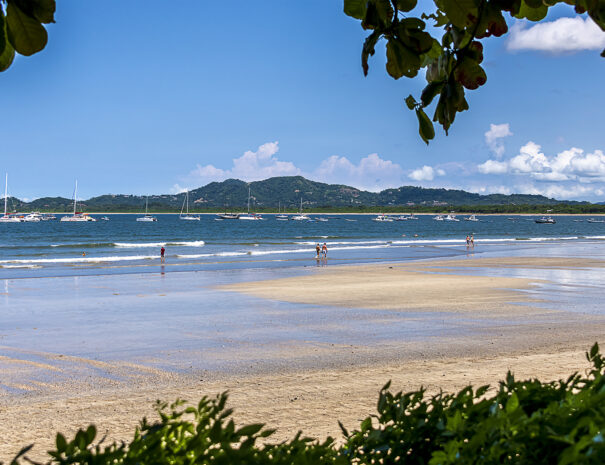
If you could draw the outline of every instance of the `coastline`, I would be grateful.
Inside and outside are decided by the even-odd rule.
[[[391,378],[394,390],[412,390],[424,385],[431,394],[441,389],[450,393],[468,385],[497,384],[510,368],[519,378],[537,377],[544,381],[564,378],[588,366],[583,354],[596,341],[602,344],[605,331],[605,315],[580,308],[580,299],[573,307],[560,308],[557,291],[578,299],[603,292],[603,259],[579,258],[573,248],[542,248],[571,256],[535,256],[521,250],[520,255],[446,258],[410,262],[267,271],[263,276],[243,269],[218,272],[49,278],[22,280],[3,297],[21,302],[22,308],[36,308],[34,295],[45,295],[45,311],[22,318],[8,314],[7,333],[0,348],[0,368],[5,375],[0,389],[0,435],[5,439],[0,446],[0,459],[9,460],[24,444],[37,443],[29,457],[40,459],[52,445],[56,431],[73,434],[77,428],[96,423],[100,436],[107,434],[109,440],[129,440],[143,415],[154,420],[153,405],[156,399],[168,401],[183,398],[193,402],[229,389],[236,424],[262,422],[277,429],[274,442],[290,438],[299,430],[312,437],[340,436],[339,420],[349,429],[359,426],[359,420],[373,412],[379,389]],[[433,295],[421,294],[422,289],[434,289]],[[569,273],[579,276],[577,281],[569,282]],[[383,280],[387,286],[377,289],[375,284]],[[83,296],[74,302],[71,296]]]

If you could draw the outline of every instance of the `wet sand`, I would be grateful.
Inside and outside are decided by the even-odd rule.
[[[424,385],[431,392],[456,390],[470,383],[477,385],[497,383],[511,368],[518,378],[537,377],[544,381],[562,378],[588,367],[583,353],[596,341],[604,343],[605,315],[563,310],[534,291],[544,285],[562,285],[544,280],[542,274],[521,277],[493,276],[502,270],[583,270],[599,278],[605,262],[591,259],[508,257],[318,268],[303,276],[249,282],[251,274],[239,284],[205,286],[161,289],[151,276],[142,277],[133,295],[121,295],[120,276],[106,281],[90,277],[90,284],[100,287],[96,295],[88,287],[88,299],[112,295],[131,310],[138,299],[146,301],[143,312],[155,301],[182,303],[213,298],[232,308],[257,302],[248,295],[259,297],[258,304],[269,309],[256,321],[245,313],[236,313],[232,318],[244,318],[255,327],[247,343],[200,345],[211,333],[198,333],[187,315],[173,315],[174,320],[156,320],[171,330],[166,321],[178,327],[174,338],[144,347],[147,357],[101,352],[96,358],[76,354],[77,344],[64,354],[26,341],[23,347],[0,346],[0,365],[3,375],[0,393],[0,459],[7,461],[25,444],[37,443],[29,457],[40,458],[51,447],[55,432],[73,433],[75,429],[95,422],[101,436],[107,434],[109,440],[129,440],[138,421],[145,415],[153,419],[153,401],[183,398],[195,402],[202,396],[229,390],[237,424],[263,421],[277,430],[274,440],[289,439],[299,430],[312,437],[339,436],[338,419],[351,429],[374,410],[379,388],[391,378],[394,390],[412,390]],[[389,327],[409,327],[418,320],[431,327],[419,326],[420,336],[388,334]],[[239,363],[234,370],[228,363],[219,369],[205,369],[203,364],[195,365],[195,360],[205,357]],[[116,336],[114,349],[144,340],[126,338],[123,342]],[[172,347],[178,338],[184,342],[192,339],[196,344]],[[236,337],[219,328],[220,341]],[[602,293],[604,289],[594,282],[591,292]],[[320,339],[316,333],[327,328],[335,327]],[[280,340],[271,340],[272,330],[284,336]],[[565,292],[584,292],[566,284]],[[147,318],[153,323],[158,316],[149,311]],[[287,333],[288,327],[297,327],[299,332]],[[217,324],[204,316],[203,324]],[[159,293],[155,298],[145,284]],[[171,366],[172,357],[181,362]],[[131,331],[142,330],[136,324]],[[261,332],[269,324],[269,333]]]

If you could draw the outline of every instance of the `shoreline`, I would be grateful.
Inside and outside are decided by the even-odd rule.
[[[0,386],[1,436],[0,459],[7,461],[22,447],[34,441],[37,445],[27,456],[39,460],[52,445],[56,431],[71,434],[92,422],[109,441],[129,439],[142,416],[154,420],[153,405],[156,399],[171,401],[182,397],[194,403],[203,396],[230,390],[229,407],[235,408],[234,418],[238,425],[261,422],[276,428],[275,442],[293,437],[298,430],[315,438],[340,437],[339,420],[350,430],[359,426],[359,420],[374,412],[378,392],[388,379],[393,381],[392,390],[416,390],[423,384],[430,393],[455,391],[467,385],[497,384],[510,368],[519,378],[560,379],[589,367],[583,355],[595,342],[604,343],[605,314],[584,308],[557,308],[559,296],[577,293],[578,299],[602,294],[604,260],[576,257],[577,253],[563,248],[571,256],[559,257],[521,255],[424,259],[410,262],[349,265],[295,270],[286,278],[280,269],[266,274],[264,281],[244,270],[217,274],[142,275],[65,279],[59,287],[45,280],[35,282],[49,286],[41,291],[28,283],[8,289],[7,297],[30,309],[32,295],[45,295],[45,311],[13,319],[22,312],[16,307],[6,315],[7,328],[0,351],[0,367],[5,375]],[[249,289],[264,289],[265,297],[248,297]],[[75,290],[84,298],[72,301]],[[78,347],[88,340],[84,355]],[[384,281],[384,288],[372,286]]]

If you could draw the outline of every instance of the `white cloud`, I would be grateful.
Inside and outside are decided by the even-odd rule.
[[[484,134],[486,143],[490,149],[494,154],[497,158],[501,158],[504,153],[505,149],[503,144],[500,139],[510,136],[513,134],[510,130],[510,127],[508,123],[501,124],[490,124],[490,130]]]
[[[569,181],[578,181],[582,183],[599,182],[605,181],[605,154],[600,149],[590,153],[585,153],[582,149],[574,147],[559,153],[555,156],[549,157],[542,153],[539,145],[530,141],[521,148],[519,154],[506,161],[489,160],[477,166],[478,171],[483,174],[503,174],[508,173],[528,176],[537,180],[554,182]]]
[[[266,143],[258,147],[256,151],[246,151],[242,156],[232,159],[232,166],[228,169],[224,169],[218,168],[212,165],[199,165],[186,176],[186,181],[192,185],[199,186],[214,181],[222,181],[229,178],[235,178],[247,181],[255,181],[277,176],[289,176],[301,174],[301,170],[292,163],[279,160],[275,155],[279,149],[279,143],[276,141]]]
[[[423,181],[431,181],[437,176],[444,176],[446,172],[442,169],[435,169],[430,166],[424,165],[424,166],[413,171],[408,175],[409,178],[418,182]]]
[[[605,33],[589,18],[574,17],[570,18],[564,17],[551,22],[540,23],[527,28],[524,22],[516,22],[510,29],[509,38],[507,42],[507,49],[512,51],[523,50],[535,50],[556,53],[567,53],[585,50],[599,50],[605,47]]]
[[[480,173],[486,174],[505,174],[508,170],[508,164],[504,162],[500,162],[495,160],[488,160],[484,163],[477,166]]]
[[[233,159],[231,167],[227,168],[220,168],[211,164],[198,166],[180,180],[182,184],[175,184],[171,189],[171,193],[179,193],[188,190],[183,185],[198,187],[214,181],[222,181],[229,178],[233,178],[249,181],[261,180],[276,176],[286,176],[301,175],[311,179],[328,183],[337,183],[350,185],[362,189],[373,191],[379,191],[387,188],[400,186],[405,176],[405,171],[400,165],[389,160],[382,159],[378,154],[374,153],[362,158],[357,164],[343,156],[333,155],[321,161],[318,168],[307,172],[298,167],[293,162],[279,160],[276,155],[280,149],[277,141],[263,144],[255,151],[247,151],[239,157]],[[446,173],[442,170],[436,170],[437,174],[442,175]]]
[[[400,165],[389,160],[381,159],[376,152],[361,159],[359,164],[355,164],[345,157],[335,155],[323,160],[318,168],[309,176],[313,179],[329,183],[338,183],[351,185],[363,189],[374,191],[379,191],[389,187],[397,187],[401,185],[404,171]]]

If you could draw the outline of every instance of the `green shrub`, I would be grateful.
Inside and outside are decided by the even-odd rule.
[[[132,442],[104,445],[103,439],[96,442],[96,428],[92,425],[86,430],[80,430],[70,442],[61,434],[56,435],[56,449],[49,452],[49,464],[131,465],[138,464],[335,464],[426,464],[431,465],[466,464],[605,464],[605,391],[604,362],[596,343],[586,356],[593,366],[584,376],[575,373],[566,380],[544,383],[537,380],[516,381],[510,371],[495,393],[486,385],[474,390],[470,385],[456,394],[439,393],[428,397],[424,389],[407,393],[390,393],[388,382],[380,392],[376,414],[362,421],[359,429],[350,433],[341,425],[344,435],[344,445],[338,446],[331,437],[322,442],[297,435],[291,440],[276,444],[268,442],[273,430],[265,429],[263,424],[252,424],[237,429],[231,417],[232,411],[225,408],[227,393],[222,394],[213,399],[204,397],[196,407],[187,407],[182,400],[170,405],[158,402],[156,408],[160,419],[153,424],[144,419],[136,430]],[[29,450],[29,445],[11,463],[17,465]]]

